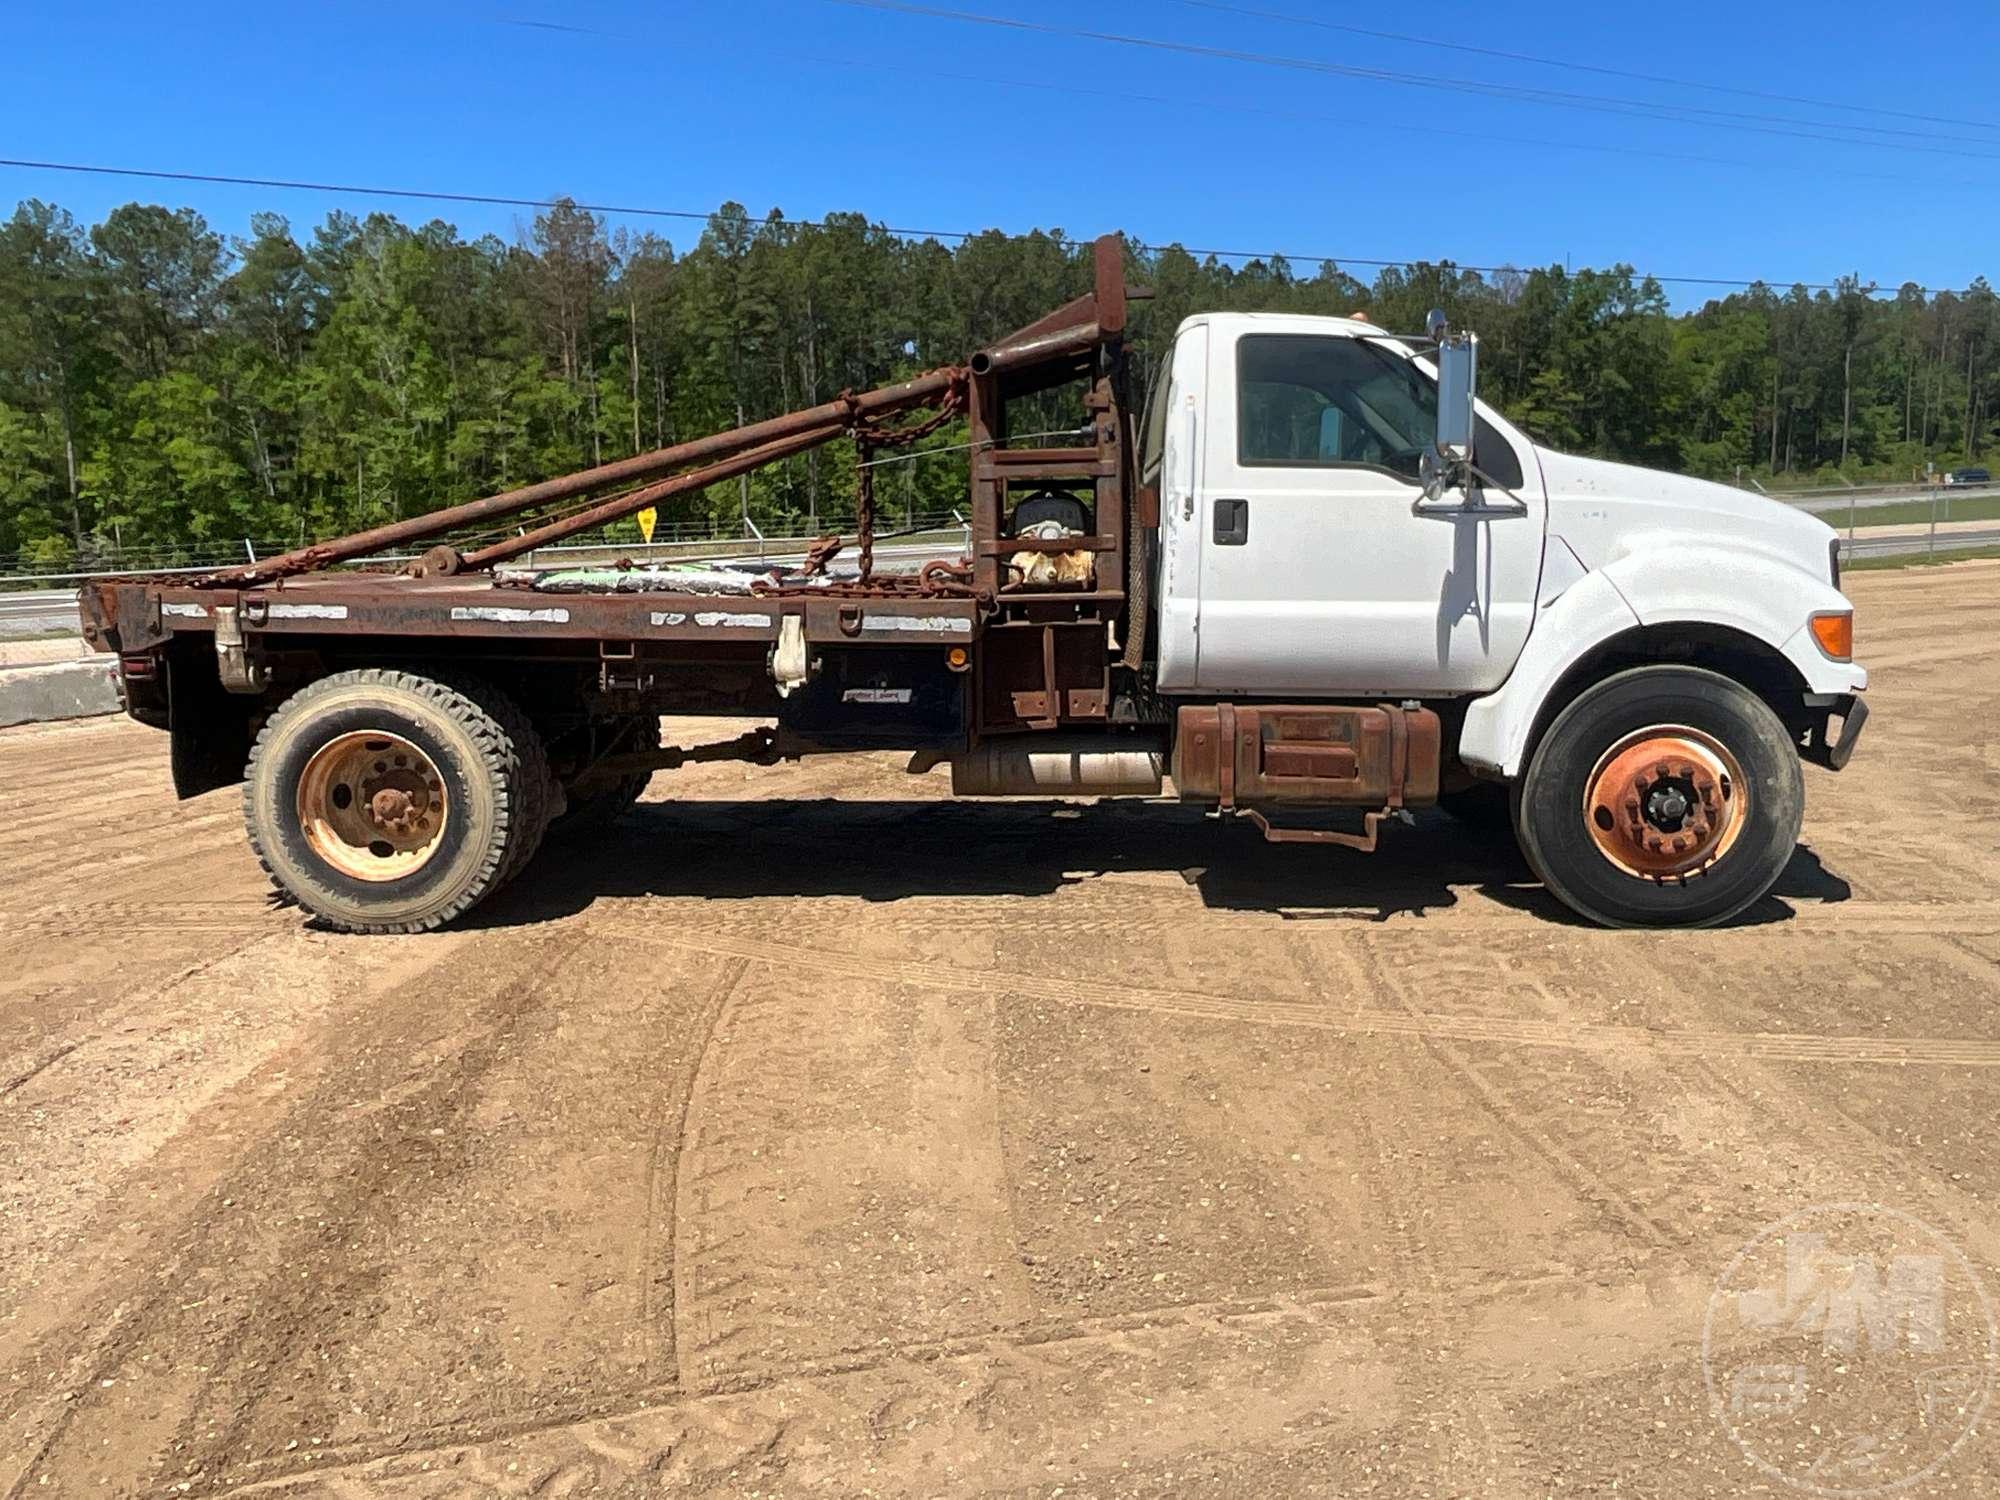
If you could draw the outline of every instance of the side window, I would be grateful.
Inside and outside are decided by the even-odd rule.
[[[1404,357],[1346,336],[1251,334],[1238,341],[1238,462],[1244,466],[1371,467],[1416,479],[1420,455],[1434,443],[1436,432],[1436,385]]]

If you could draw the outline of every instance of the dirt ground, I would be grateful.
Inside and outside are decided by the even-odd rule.
[[[1607,934],[1568,922],[1506,847],[1467,841],[1430,814],[1373,857],[1285,846],[1170,805],[955,804],[892,756],[663,774],[615,835],[542,862],[467,928],[415,939],[337,937],[268,902],[230,791],[175,804],[162,737],[121,719],[0,733],[0,1485],[9,1494],[293,1494],[1704,1495],[1786,1492],[1714,1410],[1704,1352],[1717,1280],[1760,1231],[1809,1206],[1865,1201],[1920,1221],[1965,1258],[1946,1265],[2000,1289],[2000,1022],[2000,566],[1971,564],[1854,580],[1875,716],[1855,764],[1839,778],[1809,768],[1806,839],[1774,897],[1726,932]],[[1939,1448],[1954,1413],[1933,1404],[1858,1471],[1873,1484],[1944,1458],[1905,1494],[1995,1494],[2000,1436]],[[1995,1359],[1961,1296],[1946,1332],[1980,1381]]]

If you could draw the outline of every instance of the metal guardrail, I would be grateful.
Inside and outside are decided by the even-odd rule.
[[[2000,546],[2000,528],[1988,530],[1917,534],[1882,537],[1841,538],[1842,559],[1854,558],[1927,555]]]
[[[1778,500],[1846,497],[1853,493],[1865,497],[1872,494],[1891,494],[1902,491],[1917,491],[1936,487],[1920,481],[1875,481],[1860,483],[1844,482],[1836,485],[1769,488],[1753,478],[1747,481],[1761,493]]]
[[[241,538],[234,542],[187,548],[137,546],[112,550],[122,562],[59,571],[36,569],[19,554],[0,554],[0,583],[82,581],[95,577],[152,575],[229,567],[304,545],[301,540]],[[763,539],[763,532],[754,522],[732,518],[716,524],[659,524],[652,543],[606,537],[561,543],[544,551],[583,547],[637,554],[672,547],[729,547],[733,543]],[[878,515],[878,526],[921,531],[954,529],[958,524],[955,511],[941,510],[900,516]],[[854,518],[835,514],[821,517],[821,530],[805,538],[810,541],[830,531],[853,532]],[[415,553],[383,552],[368,560],[401,560]],[[774,546],[792,538],[768,538]]]
[[[1991,500],[2000,496],[2000,487],[1959,487],[1933,487],[1899,498],[1866,498],[1848,497],[1843,501],[1799,501],[1795,506],[1844,531],[1848,540],[1855,540],[1859,510],[1898,512],[1898,516],[1885,520],[1879,516],[1869,522],[1871,528],[1884,525],[1908,526],[1927,523],[1934,532],[1939,524],[1954,522],[1953,503]]]
[[[1924,480],[1844,482],[1834,485],[1769,488],[1752,477],[1736,487],[1754,486],[1758,492],[1777,500],[1840,498],[1858,496],[1864,500],[1872,495],[1890,495],[1912,494],[1920,496],[1940,489],[1969,490],[1975,487],[1946,485],[1942,474]]]

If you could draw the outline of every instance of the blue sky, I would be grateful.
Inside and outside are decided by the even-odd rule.
[[[1059,227],[1081,237],[1120,227],[1148,241],[1359,260],[1451,257],[1464,264],[1627,263],[1664,275],[1830,280],[1842,273],[1943,287],[2000,272],[2000,102],[1992,86],[2000,7],[1963,0],[1897,6],[1689,1],[1677,7],[1438,1],[1422,7],[1260,0],[1220,9],[1178,0],[937,0],[942,7],[1169,43],[1143,47],[816,0],[735,2],[294,0],[286,5],[138,4],[16,8],[0,109],[0,156],[704,210],[728,199],[798,219],[851,208],[893,225],[938,229]],[[31,195],[60,202],[88,222],[130,198],[193,206],[233,234],[261,207],[285,212],[301,235],[332,206],[448,219],[466,232],[516,233],[527,210],[379,202],[340,194],[74,177],[0,166],[0,207]],[[1354,27],[1824,102],[1809,105],[1570,69],[1329,29]],[[1326,72],[1320,65],[1590,97],[1569,103]],[[1716,110],[1705,125],[1628,112],[1636,105]],[[1298,59],[1290,68],[1168,48],[1215,48]],[[669,221],[650,226],[685,244],[697,226]]]

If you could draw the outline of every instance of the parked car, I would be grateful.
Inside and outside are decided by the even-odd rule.
[[[1991,484],[1992,480],[1989,470],[1984,467],[1963,467],[1947,473],[1944,479],[1945,487],[1960,487]]]

